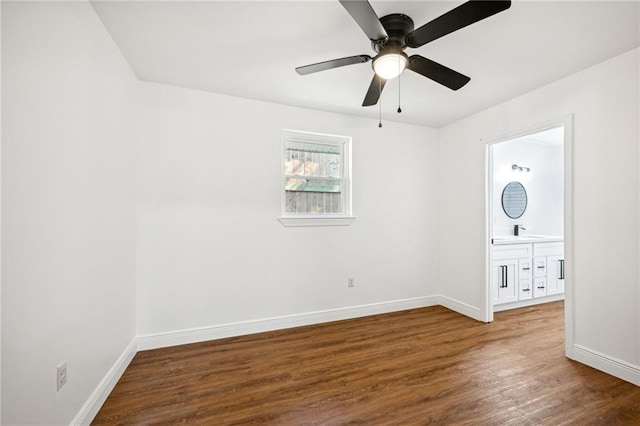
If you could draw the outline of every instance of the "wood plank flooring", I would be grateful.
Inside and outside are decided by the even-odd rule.
[[[275,425],[338,425],[351,424],[374,425],[640,425],[640,388],[565,358],[563,346],[563,301],[497,313],[492,324],[479,323],[442,307],[431,307],[337,322],[142,352],[138,353],[94,420],[94,425],[171,424],[236,425],[264,424]]]

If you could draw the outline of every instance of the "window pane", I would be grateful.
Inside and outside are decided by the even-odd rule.
[[[309,179],[287,178],[285,184],[285,191],[312,192],[321,192],[340,193],[341,191],[342,181],[329,180],[313,179],[314,178]]]
[[[328,171],[326,176],[336,178],[342,177],[340,159],[340,155],[334,154],[328,154],[327,157],[327,165]]]
[[[332,152],[321,152],[285,149],[284,171],[285,175],[324,177],[340,178],[342,175],[341,171],[340,154]],[[335,149],[340,147],[331,147]]]
[[[349,156],[351,139],[343,136],[317,134],[293,131],[285,131],[283,139],[283,161],[284,185],[283,214],[302,215],[341,215],[350,214],[351,210],[349,203],[350,182],[344,178],[349,175],[350,160]]]
[[[339,145],[335,144],[323,144],[319,143],[305,142],[287,141],[285,144],[285,149],[293,151],[305,151],[307,152],[340,154],[341,149]]]
[[[305,179],[287,178],[285,183],[286,197],[286,213],[307,213],[311,214],[334,213],[342,213],[342,199],[341,195],[342,185],[342,181],[325,180],[317,179]]]
[[[296,213],[319,214],[327,213],[338,214],[343,212],[341,193],[337,192],[315,192],[293,191],[286,191],[286,197],[285,208],[286,213]]]

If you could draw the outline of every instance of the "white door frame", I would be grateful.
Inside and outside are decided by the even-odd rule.
[[[492,150],[495,145],[502,142],[555,127],[564,126],[564,250],[565,264],[567,265],[565,281],[565,353],[568,357],[572,352],[574,337],[574,315],[573,308],[575,276],[573,266],[574,237],[573,232],[574,215],[573,174],[573,146],[574,142],[573,129],[574,116],[570,115],[546,121],[520,130],[507,133],[488,139],[481,139],[486,145],[485,154],[485,285],[481,307],[480,316],[483,321],[490,322],[494,320],[494,312],[492,300],[491,271],[492,260],[491,245],[491,237],[493,233],[493,194],[493,159]]]

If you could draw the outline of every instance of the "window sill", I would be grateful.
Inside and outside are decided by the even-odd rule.
[[[352,216],[347,217],[281,217],[277,219],[284,227],[305,227],[328,226],[349,226],[354,222],[356,218]]]

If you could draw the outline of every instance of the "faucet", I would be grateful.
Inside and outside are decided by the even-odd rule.
[[[526,229],[523,225],[515,224],[514,226],[513,235],[515,236],[519,236],[519,231],[522,230],[526,230]]]

